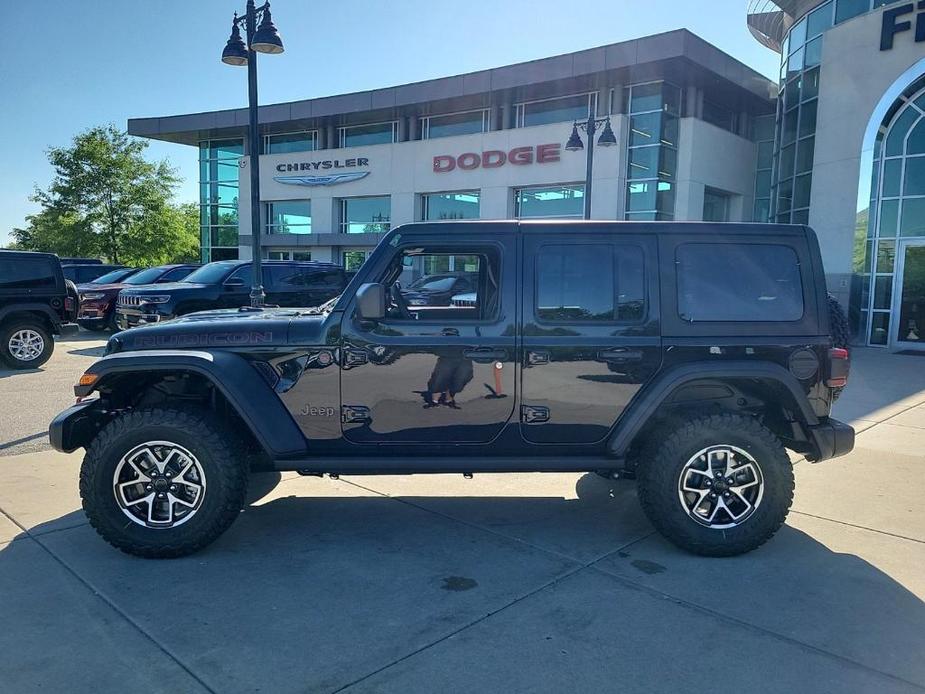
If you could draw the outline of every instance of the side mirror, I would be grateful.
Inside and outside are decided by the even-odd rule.
[[[356,294],[357,310],[357,314],[360,319],[367,320],[380,320],[384,318],[386,313],[385,286],[380,283],[367,283],[360,286]]]
[[[243,279],[239,277],[233,277],[224,282],[224,286],[227,292],[236,289],[244,287],[245,284]]]

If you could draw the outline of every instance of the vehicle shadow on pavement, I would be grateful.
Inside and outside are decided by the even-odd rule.
[[[166,561],[137,559],[110,548],[75,511],[31,530],[41,546],[22,538],[0,548],[0,670],[6,691],[29,690],[40,672],[42,686],[67,686],[93,672],[96,691],[132,683],[145,674],[134,662],[168,653],[215,691],[331,691],[410,656],[399,668],[412,671],[403,689],[441,691],[504,684],[503,689],[553,690],[567,673],[584,672],[582,684],[604,690],[643,667],[671,678],[659,663],[686,661],[677,689],[713,674],[714,658],[691,658],[691,642],[700,638],[679,625],[695,620],[704,634],[721,632],[728,641],[720,653],[777,653],[749,660],[748,669],[730,668],[727,683],[779,682],[781,668],[818,673],[803,680],[808,690],[829,686],[832,667],[847,668],[855,684],[871,676],[886,689],[901,683],[873,671],[925,686],[925,603],[879,568],[853,554],[834,551],[806,532],[787,526],[763,548],[745,556],[719,560],[689,556],[655,537],[639,513],[631,487],[586,477],[580,479],[578,499],[549,496],[383,496],[343,481],[288,478],[275,488],[272,474],[260,480],[239,520],[215,544],[194,556]],[[470,625],[481,636],[442,641],[440,668],[416,681],[414,663],[426,667],[428,654],[410,655]],[[641,664],[616,655],[627,642],[652,657]],[[541,645],[554,634],[557,660],[544,657]],[[572,654],[566,668],[560,652]]]
[[[102,357],[105,347],[101,345],[100,347],[84,348],[68,350],[68,354],[81,356],[98,357]]]

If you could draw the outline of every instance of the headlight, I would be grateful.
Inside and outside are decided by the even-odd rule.
[[[105,297],[105,293],[101,292],[88,292],[81,295],[81,300],[96,300],[101,299]]]
[[[158,295],[154,296],[143,296],[140,300],[142,304],[162,304],[167,302],[171,299],[170,295]]]

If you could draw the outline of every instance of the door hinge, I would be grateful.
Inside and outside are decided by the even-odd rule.
[[[365,364],[368,362],[368,355],[366,351],[361,349],[346,349],[344,352],[344,366],[350,367]]]
[[[521,421],[526,424],[544,423],[549,421],[549,408],[541,406],[531,406],[523,405],[521,408]]]
[[[342,423],[367,423],[371,421],[370,411],[368,407],[364,406],[345,406],[347,405],[341,407]]]

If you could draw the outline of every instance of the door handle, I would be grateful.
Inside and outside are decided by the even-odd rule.
[[[541,365],[549,363],[550,357],[549,352],[543,351],[530,351],[527,355],[527,365],[532,366]]]
[[[638,350],[613,349],[600,352],[598,356],[601,360],[615,362],[641,361],[643,358],[643,353]]]
[[[480,349],[464,350],[463,356],[477,363],[489,363],[495,361],[502,361],[506,359],[507,355],[506,350],[493,349],[489,348],[478,348]]]
[[[444,336],[459,337],[459,330],[455,328],[445,328],[441,330],[440,334]]]

